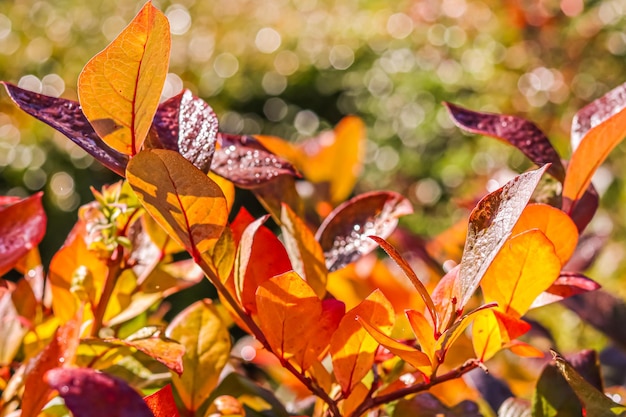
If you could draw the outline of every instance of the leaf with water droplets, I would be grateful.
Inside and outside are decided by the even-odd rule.
[[[122,177],[129,157],[109,147],[97,134],[83,113],[79,103],[75,101],[38,94],[18,87],[6,82],[2,82],[11,98],[22,110],[41,121],[47,124],[63,134],[110,170]]]
[[[26,255],[30,250],[40,243],[44,236],[46,227],[47,219],[41,203],[42,193],[40,192],[32,196],[13,203],[0,208],[0,276],[12,269],[22,257]]]
[[[44,379],[50,387],[57,390],[74,417],[108,417],[112,416],[123,417],[155,417],[152,413],[140,395],[123,380],[88,368],[56,368],[47,372]]]
[[[252,136],[240,136],[221,133],[218,137],[221,147],[215,152],[211,169],[219,175],[231,181],[236,185],[243,188],[252,188],[264,184],[280,175],[299,176],[292,164],[269,151]]]
[[[155,148],[162,148],[177,151],[202,171],[207,173],[211,165],[218,133],[218,120],[212,108],[203,100],[193,95],[190,90],[186,90],[160,104],[153,119],[153,130],[154,134],[149,137],[149,146]]]
[[[473,111],[450,103],[444,103],[455,124],[460,128],[469,132],[493,137],[504,141],[518,148],[534,163],[539,166],[550,163],[551,165],[547,172],[562,183],[565,177],[565,170],[557,152],[543,132],[533,123],[520,117],[490,113]]]
[[[482,199],[470,214],[468,233],[458,276],[454,286],[453,296],[456,300],[456,311],[461,312],[479,285],[482,278],[502,246],[510,235],[512,230],[531,197],[541,177],[546,170],[548,165],[536,170],[530,171],[518,176],[499,189],[491,193]]]
[[[367,236],[388,237],[396,227],[400,216],[412,213],[413,209],[409,201],[401,195],[394,192],[378,191],[359,195],[340,205],[328,216],[319,228],[316,234],[316,238],[323,249],[327,267],[331,272],[341,268],[353,262],[376,248],[377,244]]]

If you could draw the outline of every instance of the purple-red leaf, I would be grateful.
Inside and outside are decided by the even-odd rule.
[[[200,98],[196,97],[188,90],[184,90],[179,94],[160,104],[153,119],[153,131],[157,137],[151,137],[151,146],[177,151],[203,172],[207,173],[211,165],[218,133],[218,120],[212,108]]]
[[[30,197],[5,206],[0,208],[0,276],[11,270],[22,257],[30,250],[40,243],[44,236],[46,227],[47,219],[41,203],[42,193],[40,192]]]
[[[11,98],[22,110],[59,131],[105,166],[120,176],[124,176],[124,172],[129,157],[109,147],[97,134],[83,113],[79,103],[75,101],[43,95],[22,89],[10,83],[2,82]]]
[[[455,124],[460,128],[469,132],[493,137],[504,141],[518,148],[536,165],[542,166],[548,163],[552,164],[547,172],[562,183],[565,177],[565,169],[558,154],[545,135],[535,124],[525,119],[514,116],[472,111],[450,103],[444,103]]]
[[[147,406],[142,397],[123,380],[104,374],[88,368],[56,368],[47,372],[44,379],[53,389],[57,390],[74,417],[155,417]]]
[[[300,177],[293,165],[285,160],[269,151],[254,138],[250,136],[241,136],[220,133],[218,137],[221,147],[215,151],[211,168],[215,173],[231,181],[236,185],[243,188],[252,188],[266,183],[279,175],[288,175]]]
[[[533,302],[530,308],[535,308],[555,302],[576,295],[599,289],[600,285],[594,281],[579,273],[573,272],[561,272],[560,276],[554,282],[549,288],[538,296]]]
[[[377,245],[369,236],[377,236],[385,239],[393,232],[397,225],[399,217],[413,212],[410,202],[402,196],[393,192],[380,191],[362,194],[343,203],[333,210],[318,229],[316,236],[324,252],[329,272],[342,268],[375,249]]]

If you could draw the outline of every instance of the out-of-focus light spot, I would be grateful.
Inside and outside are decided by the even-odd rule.
[[[201,77],[198,85],[201,96],[213,96],[219,93],[223,88],[224,84],[224,80],[216,75],[213,71],[206,71]]]
[[[313,184],[311,182],[307,181],[297,181],[295,184],[297,193],[298,193],[300,197],[305,198],[309,198],[313,196],[315,192],[315,188]]]
[[[584,5],[582,0],[561,0],[560,7],[564,14],[569,17],[574,17],[580,14],[584,10]]]
[[[18,87],[27,90],[38,93],[42,93],[43,85],[40,79],[33,75],[26,75],[21,77],[18,83]]]
[[[165,82],[161,96],[161,100],[165,100],[174,96],[180,93],[183,88],[183,82],[181,78],[176,74],[172,73],[168,73]]]
[[[300,65],[298,56],[294,52],[285,50],[278,53],[274,60],[274,67],[278,73],[285,76],[289,76],[297,71]]]
[[[243,129],[244,125],[244,121],[240,114],[236,112],[229,111],[225,113],[220,119],[220,129],[228,133],[239,134]]]
[[[286,77],[282,75],[272,71],[266,73],[263,77],[262,82],[262,86],[265,92],[270,95],[278,95],[282,93],[286,88],[288,83]]]
[[[215,58],[214,65],[214,69],[217,75],[222,78],[229,78],[236,74],[239,69],[239,63],[236,57],[229,53],[222,53]]]
[[[605,1],[607,2],[602,2],[598,8],[598,16],[604,25],[611,25],[617,23],[623,13],[621,6],[619,2],[611,1]]]
[[[461,27],[457,26],[453,26],[446,29],[444,36],[445,43],[452,48],[458,48],[464,45],[467,39],[467,35],[465,31]]]
[[[59,75],[55,74],[49,74],[45,76],[41,79],[42,87],[42,92],[43,94],[55,97],[60,97],[65,90],[65,83],[63,79]]]
[[[25,52],[27,57],[32,61],[38,63],[42,63],[46,61],[50,58],[52,51],[52,46],[49,40],[43,37],[39,37],[32,40],[31,41],[26,48]]]
[[[400,73],[407,73],[413,71],[416,63],[413,53],[407,48],[402,48],[402,49],[386,51],[381,57],[378,62],[379,62],[382,69],[389,74]]]
[[[13,147],[17,145],[21,139],[21,134],[19,129],[14,125],[9,122],[0,126],[0,143],[4,143],[8,146]]]
[[[0,40],[6,39],[11,33],[12,25],[11,21],[8,17],[3,14],[0,14]]]
[[[261,29],[257,32],[255,40],[255,44],[257,48],[260,52],[267,53],[272,53],[276,51],[280,46],[282,41],[281,36],[276,30],[272,28],[267,27]]]
[[[375,160],[375,164],[380,171],[390,171],[397,167],[400,159],[397,151],[390,146],[383,146],[378,149],[378,154]]]
[[[586,100],[590,99],[596,93],[597,85],[596,79],[592,75],[584,73],[579,73],[573,78],[571,88],[575,95],[579,98]]]
[[[11,167],[17,170],[21,170],[27,168],[30,164],[32,160],[32,152],[31,147],[27,146],[19,145],[16,148],[16,156],[11,163]]]
[[[7,55],[11,55],[17,51],[21,47],[20,37],[12,32],[5,38],[0,40],[0,53]]]
[[[186,33],[191,26],[192,21],[189,12],[185,6],[178,4],[176,4],[169,7],[166,11],[166,15],[169,21],[170,25],[170,32],[174,35],[182,35]]]
[[[29,169],[24,172],[22,180],[25,186],[29,189],[34,191],[42,189],[45,185],[47,180],[47,175],[43,169],[40,168],[36,169]]]
[[[422,107],[417,103],[409,103],[404,106],[400,112],[400,120],[403,126],[409,129],[415,129],[423,122],[425,117],[425,113]]]
[[[436,203],[440,199],[442,192],[441,188],[438,183],[434,179],[430,178],[426,178],[417,182],[415,186],[414,191],[415,196],[420,203],[424,205],[432,205]]]
[[[390,93],[393,88],[393,84],[389,77],[388,77],[386,73],[378,69],[372,69],[366,74],[365,81],[367,88],[371,92],[373,96],[378,97],[384,96]]]
[[[113,16],[106,18],[102,24],[101,29],[102,33],[108,41],[111,41],[117,37],[127,24],[126,20],[122,17],[118,15],[119,16]]]
[[[71,212],[77,209],[80,203],[80,196],[75,192],[73,192],[67,196],[56,196],[58,195],[53,196],[54,202],[60,210],[67,212]]]
[[[296,114],[294,121],[294,126],[300,134],[308,136],[313,134],[317,130],[319,126],[319,119],[317,115],[312,111],[308,110],[302,110]]]
[[[63,171],[54,173],[50,181],[50,189],[56,196],[61,197],[66,197],[72,194],[74,190],[75,185],[74,180],[68,173]]]
[[[240,354],[241,358],[245,361],[253,361],[256,356],[256,349],[252,346],[247,346],[241,347]]]
[[[614,55],[624,55],[626,52],[626,34],[622,32],[612,32],[608,37],[606,42],[607,50]]]
[[[464,182],[465,176],[462,170],[458,166],[449,164],[445,166],[442,170],[441,175],[441,179],[444,185],[450,188],[455,188],[459,186]]]
[[[6,143],[0,143],[0,167],[4,167],[11,164],[15,158],[16,154],[16,148]]]
[[[189,43],[188,50],[188,56],[190,56],[193,61],[200,62],[205,62],[209,60],[214,53],[215,43],[215,38],[213,34],[207,33],[206,34],[194,35]]]
[[[329,60],[334,69],[340,70],[344,70],[350,67],[354,62],[354,58],[355,58],[353,50],[349,47],[345,45],[336,45],[331,48],[329,55]]]
[[[403,13],[398,13],[391,15],[387,21],[387,26],[386,24],[387,31],[393,38],[400,39],[404,39],[412,33],[414,27],[412,19],[407,15]]]
[[[605,167],[601,166],[596,171],[592,179],[593,184],[597,191],[600,196],[602,196],[613,182],[614,180],[614,176],[610,169]]]
[[[463,69],[458,62],[450,59],[442,61],[436,71],[437,74],[443,83],[448,84],[454,84],[458,82],[461,78],[463,74]]]
[[[467,9],[467,5],[465,0],[443,0],[441,7],[442,12],[449,17],[454,18],[460,18],[465,13]]]
[[[442,265],[444,272],[446,272],[446,273],[453,269],[457,264],[454,260],[450,260],[451,259],[444,261],[444,263]]]
[[[435,24],[430,26],[427,32],[427,38],[430,44],[437,46],[441,46],[445,45],[445,41],[446,27],[441,24]]]
[[[263,107],[263,111],[268,120],[275,122],[277,122],[285,118],[288,113],[288,108],[285,102],[281,98],[273,97],[268,99],[265,103]]]
[[[10,189],[6,192],[6,196],[15,196],[24,198],[28,196],[30,194],[23,187],[19,186],[18,187],[14,187]]]

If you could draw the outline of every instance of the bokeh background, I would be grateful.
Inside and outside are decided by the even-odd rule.
[[[456,203],[496,188],[529,165],[521,153],[492,139],[466,135],[453,126],[441,102],[449,101],[477,110],[510,113],[531,119],[544,130],[565,159],[570,157],[569,132],[572,117],[576,110],[626,80],[626,1],[538,0],[508,1],[482,0],[215,0],[154,0],[154,4],[166,13],[171,23],[173,42],[170,70],[162,96],[172,96],[185,86],[207,101],[217,112],[223,132],[271,134],[298,142],[333,126],[347,113],[361,116],[369,129],[365,171],[356,191],[386,188],[397,191],[411,199],[417,213],[404,221],[408,227],[424,236],[434,236],[466,214]],[[76,80],[84,64],[111,41],[137,12],[144,2],[127,0],[57,1],[5,0],[0,1],[0,79],[45,94],[76,99]],[[59,133],[22,113],[4,95],[0,100],[0,194],[26,195],[43,189],[50,223],[42,249],[45,261],[58,249],[76,218],[76,207],[92,199],[88,186],[98,186],[118,179]],[[626,147],[620,146],[596,175],[595,183],[602,196],[602,210],[588,230],[613,236],[589,275],[622,296],[626,233],[623,176]]]

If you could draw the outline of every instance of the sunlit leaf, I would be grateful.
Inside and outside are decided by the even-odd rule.
[[[530,330],[530,325],[526,322],[516,316],[512,316],[502,312],[498,309],[493,309],[490,314],[484,314],[476,317],[473,323],[472,332],[472,342],[474,351],[477,357],[482,361],[486,361],[502,349],[510,346],[514,339],[524,334]],[[528,354],[535,354],[535,350],[529,351]],[[518,350],[521,352],[521,346]]]
[[[335,377],[342,388],[344,394],[349,394],[352,390],[370,370],[374,362],[375,353],[379,343],[366,332],[355,318],[360,317],[383,332],[390,332],[396,319],[393,307],[380,291],[376,290],[358,305],[346,313],[332,337],[330,344],[330,349]]]
[[[276,222],[280,223],[283,203],[287,205],[291,208],[293,212],[300,216],[304,216],[304,207],[303,200],[297,192],[295,184],[295,178],[291,176],[283,175],[252,189],[252,191],[259,201]]]
[[[485,302],[497,302],[502,312],[519,316],[525,314],[537,296],[548,288],[558,278],[561,268],[561,263],[555,252],[554,246],[542,231],[536,229],[532,229],[512,237],[502,247],[485,274],[481,282],[481,286]]]
[[[47,219],[41,201],[43,195],[41,192],[32,196],[5,206],[0,208],[0,276],[11,270],[18,262],[23,257],[33,248],[39,244],[45,234]]]
[[[152,2],[147,2],[138,14],[113,42],[88,62],[78,77],[78,93],[83,112],[99,136],[112,148],[124,154],[133,155],[138,153],[147,135],[157,108],[169,66],[170,40],[170,31],[167,17],[153,6]]]
[[[21,346],[22,341],[28,330],[18,319],[18,313],[12,300],[12,291],[8,288],[0,286],[0,333],[2,337],[0,340],[0,367],[7,366],[11,364]]]
[[[175,403],[171,384],[169,384],[149,396],[144,397],[144,401],[155,417],[179,417],[179,413]]]
[[[182,376],[172,375],[172,381],[175,389],[183,404],[190,413],[195,412],[203,403],[218,383],[220,372],[228,361],[231,345],[228,330],[215,306],[210,301],[200,301],[193,304],[178,314],[168,327],[166,333],[167,337],[177,341],[184,346],[186,351],[183,360],[183,367],[185,371]]]
[[[352,412],[368,397],[369,390],[366,385],[361,382],[359,382],[354,388],[350,394],[342,403],[342,413],[347,416],[352,415]]]
[[[530,198],[540,179],[547,167],[545,166],[536,170],[525,173],[510,181],[501,188],[491,193],[482,199],[471,213],[467,237],[458,277],[455,283],[454,294],[457,302],[456,309],[461,312],[479,285],[482,278],[502,246],[509,237],[514,226]]]
[[[453,320],[456,316],[456,300],[452,298],[460,269],[460,265],[457,265],[444,275],[437,284],[431,294],[434,303],[437,311],[438,321],[440,324],[437,328],[437,333],[441,333],[451,326]]]
[[[228,209],[221,189],[203,173],[178,153],[167,150],[152,149],[140,152],[130,162],[127,168],[127,180],[146,209],[169,234],[185,247],[195,259],[199,259],[202,253],[212,248],[224,230],[228,217]]]
[[[59,392],[69,410],[71,411],[74,417],[108,417],[112,416],[123,417],[155,417],[152,413],[139,394],[134,390],[123,380],[86,368],[57,368],[46,372],[45,379],[48,385]]]
[[[554,246],[554,250],[563,265],[568,261],[574,252],[578,239],[578,232],[576,226],[569,216],[562,211],[549,205],[541,204],[529,204],[522,213],[514,227],[510,235],[514,236],[530,229],[540,229]]]
[[[377,236],[385,239],[394,231],[398,222],[398,217],[412,213],[413,209],[409,201],[397,193],[380,191],[362,194],[338,206],[325,220],[319,228],[316,234],[316,238],[323,249],[327,267],[331,272],[353,262],[376,247],[376,243],[370,240],[369,236]]]
[[[543,132],[533,123],[520,117],[490,113],[473,111],[450,103],[444,103],[455,124],[462,129],[474,133],[489,136],[502,140],[514,146],[520,150],[535,164],[541,166],[550,163],[547,172],[558,180],[563,182],[565,175],[565,169],[557,152]]]
[[[429,322],[423,314],[414,310],[408,310],[405,312],[412,330],[417,339],[421,349],[428,357],[432,363],[435,363],[435,348],[436,344],[435,331],[431,322]]]
[[[165,365],[166,367],[179,375],[183,373],[183,356],[185,352],[185,347],[181,344],[175,341],[164,338],[158,336],[127,340],[111,338],[105,339],[106,342],[128,346],[138,350]]]
[[[599,289],[600,285],[596,282],[585,276],[579,273],[569,272],[561,272],[560,276],[548,288],[534,300],[530,308],[535,308],[565,299],[572,296]]]
[[[83,113],[79,103],[75,101],[38,94],[6,82],[2,82],[11,98],[22,110],[52,127],[63,134],[106,167],[120,176],[124,176],[125,168],[128,162],[128,156],[109,147],[97,134]]]
[[[324,260],[324,254],[322,248],[311,231],[302,219],[298,217],[288,205],[283,204],[281,215],[281,229],[283,232],[283,240],[293,268],[299,274],[303,277],[321,299],[326,293],[326,284],[328,272]]]
[[[204,173],[208,173],[215,150],[218,131],[218,120],[212,108],[203,100],[194,96],[190,90],[185,89],[177,95],[167,100],[159,105],[154,116],[153,125],[154,137],[148,138],[151,147],[167,149],[178,152]]]
[[[626,136],[626,83],[613,89],[603,96],[578,111],[573,120],[571,138],[574,151],[567,168],[566,178],[563,187],[564,209],[571,213],[572,208],[583,195],[590,184],[593,175],[609,154]]]

